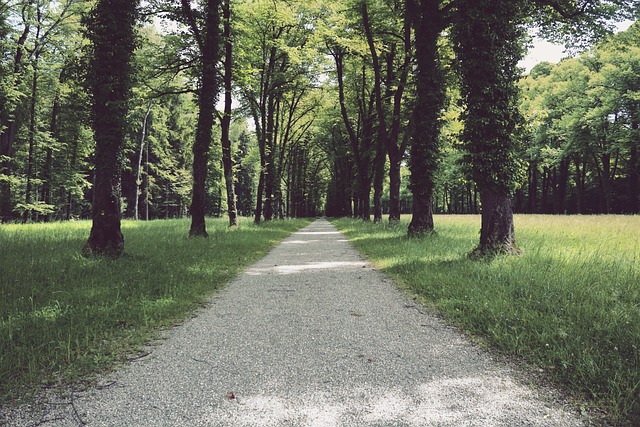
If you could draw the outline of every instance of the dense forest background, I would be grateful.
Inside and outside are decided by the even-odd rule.
[[[267,219],[318,215],[371,217],[399,209],[401,213],[412,213],[410,171],[416,97],[416,39],[408,3],[400,0],[350,1],[303,1],[228,0],[222,4],[220,59],[218,89],[233,96],[231,116],[224,114],[224,96],[219,97],[206,178],[206,214],[219,217],[229,209],[222,152],[225,139],[229,144],[238,215]],[[518,79],[520,121],[514,136],[512,203],[515,213],[640,213],[640,26],[636,23],[616,35],[596,34],[576,55],[557,64],[542,63]],[[93,171],[97,162],[91,120],[87,18],[95,3],[88,0],[16,0],[0,2],[0,212],[3,222],[65,220],[91,217]],[[195,1],[189,15],[179,2],[155,0],[140,4],[132,84],[121,163],[120,191],[124,218],[150,219],[188,216],[191,199],[194,143],[198,117],[198,96],[202,83],[198,40],[207,8]],[[444,100],[440,116],[439,150],[432,203],[434,212],[477,213],[480,209],[478,189],[467,164],[463,130],[464,101],[454,38],[446,28],[438,37],[438,61],[443,74]],[[518,42],[525,47],[529,40],[524,30]],[[537,20],[524,21],[521,26],[533,26]]]

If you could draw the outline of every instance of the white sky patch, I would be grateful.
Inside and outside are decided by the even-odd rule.
[[[565,57],[569,56],[563,45],[551,43],[538,37],[534,37],[532,46],[523,60],[520,61],[519,66],[525,69],[525,73],[529,73],[532,68],[537,64],[544,61],[552,63],[557,63]],[[624,31],[630,27],[633,23],[633,21],[626,20],[616,24],[616,32]]]

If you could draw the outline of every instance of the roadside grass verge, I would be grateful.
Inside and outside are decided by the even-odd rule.
[[[405,237],[409,218],[404,218],[399,225],[375,224],[346,219],[333,221],[360,251],[382,270],[433,305],[442,315],[471,334],[482,337],[491,346],[543,369],[547,377],[575,396],[592,400],[591,408],[606,412],[609,423],[637,425],[640,415],[640,216],[519,216],[515,218],[517,245],[525,250],[522,256],[500,256],[490,260],[472,260],[467,256],[478,242],[480,225],[480,216],[435,216],[436,234],[418,238]]]
[[[266,254],[274,245],[292,232],[307,224],[308,220],[273,221],[256,226],[248,219],[240,219],[240,227],[229,229],[225,219],[208,219],[207,226],[210,237],[206,239],[188,239],[189,220],[124,221],[122,226],[125,237],[125,253],[120,259],[84,258],[80,252],[88,236],[91,223],[86,221],[62,223],[0,226],[0,406],[28,399],[39,389],[54,383],[80,380],[125,360],[160,329],[185,319],[192,310],[202,305],[213,292],[235,277],[241,270]]]

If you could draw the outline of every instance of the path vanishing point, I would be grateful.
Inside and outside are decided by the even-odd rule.
[[[582,426],[582,420],[545,397],[543,393],[519,382],[508,368],[444,322],[426,312],[360,256],[332,224],[322,218],[290,236],[213,297],[207,307],[167,333],[165,339],[148,349],[149,355],[100,380],[96,388],[73,392],[60,402],[48,404],[45,411],[9,415],[6,425],[81,426],[498,426]]]

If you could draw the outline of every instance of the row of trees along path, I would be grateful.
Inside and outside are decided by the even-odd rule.
[[[403,210],[403,181],[407,178],[413,216],[407,233],[417,236],[434,231],[433,210],[482,210],[481,240],[474,253],[516,253],[512,200],[534,212],[553,198],[555,212],[565,210],[568,176],[575,172],[579,212],[585,207],[587,181],[597,176],[607,213],[616,205],[616,178],[625,165],[628,189],[622,198],[635,213],[638,208],[638,94],[640,53],[629,47],[625,55],[597,57],[608,66],[584,65],[595,71],[617,69],[598,76],[612,83],[608,93],[589,89],[590,77],[582,80],[585,93],[596,94],[606,108],[563,104],[543,89],[541,78],[553,74],[540,68],[524,81],[518,65],[526,50],[527,28],[537,28],[542,35],[583,47],[605,38],[614,20],[637,19],[639,0],[517,0],[385,0],[309,1],[221,0],[79,1],[19,0],[0,4],[0,37],[4,54],[0,70],[0,209],[3,220],[51,218],[60,204],[68,217],[90,196],[93,225],[84,253],[119,256],[125,248],[120,227],[123,191],[137,218],[143,196],[146,217],[164,207],[165,217],[191,213],[190,237],[207,237],[205,218],[216,199],[219,210],[225,205],[232,227],[238,214],[254,214],[256,222],[289,216],[348,215],[379,221],[387,207],[390,221],[398,221]],[[592,114],[593,127],[567,117],[569,107]],[[616,41],[637,47],[637,23]],[[238,137],[244,118],[251,122],[257,149],[249,148],[249,128]],[[550,112],[541,118],[540,103]],[[215,108],[222,92],[223,109]],[[580,146],[590,136],[596,143]],[[131,130],[138,119],[142,129]]]

